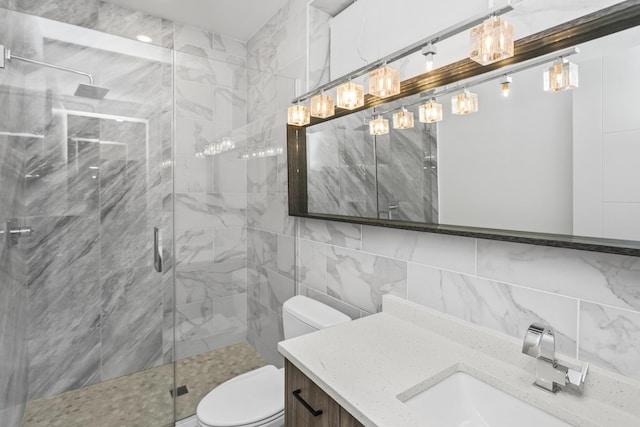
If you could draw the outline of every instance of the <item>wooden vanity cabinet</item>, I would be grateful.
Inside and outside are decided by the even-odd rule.
[[[310,379],[290,362],[285,359],[285,427],[365,427],[360,423]]]

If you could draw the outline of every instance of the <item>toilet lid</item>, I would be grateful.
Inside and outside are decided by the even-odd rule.
[[[274,366],[270,365],[246,373],[231,379],[217,387],[205,396],[199,404],[197,410],[197,417],[204,423],[210,426],[223,427],[242,426],[255,423],[274,416],[284,410],[284,374]]]

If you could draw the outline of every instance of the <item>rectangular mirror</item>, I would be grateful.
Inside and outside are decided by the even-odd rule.
[[[293,215],[454,234],[459,234],[618,253],[640,254],[640,170],[637,166],[640,155],[640,119],[636,105],[640,95],[640,27],[633,27],[595,39],[601,30],[594,24],[587,42],[577,44],[580,52],[564,59],[578,65],[579,88],[552,94],[543,90],[543,73],[559,59],[547,53],[548,61],[527,68],[527,61],[504,68],[505,74],[492,70],[493,79],[485,82],[481,72],[467,79],[446,85],[434,86],[420,93],[410,93],[397,100],[308,126],[290,132],[290,154],[297,170],[304,168],[304,186],[296,185],[303,174],[293,174],[291,185],[306,189],[306,195],[291,204]],[[464,115],[452,115],[452,98],[464,89],[478,95],[478,112]],[[443,108],[443,121],[428,124],[419,122],[419,107],[431,99],[434,92],[447,94],[436,98]],[[403,109],[413,113],[415,126],[408,129],[393,129],[393,115]],[[371,136],[368,122],[379,116],[389,120],[390,132],[384,135]],[[570,22],[557,32],[551,31],[540,37],[552,37],[575,28]],[[304,160],[291,154],[291,144],[304,148]],[[511,80],[507,98],[502,91],[507,71]]]

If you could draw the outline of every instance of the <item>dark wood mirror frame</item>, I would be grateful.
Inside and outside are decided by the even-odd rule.
[[[384,104],[479,75],[571,47],[640,25],[640,0],[629,0],[521,39],[515,42],[515,53],[513,57],[487,66],[482,66],[468,58],[401,82],[401,91],[398,95],[382,99],[366,94],[364,106],[354,110],[336,109],[336,114],[328,119],[312,118],[310,126]],[[428,232],[497,240],[627,255],[640,256],[640,241],[620,240],[483,228],[422,223],[394,220],[308,213],[306,128],[287,125],[287,132],[289,216]]]

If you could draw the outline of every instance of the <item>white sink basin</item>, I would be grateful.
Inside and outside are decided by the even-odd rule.
[[[541,427],[570,427],[571,425],[496,388],[464,372],[457,372],[404,402],[423,422],[425,426],[444,427]]]

